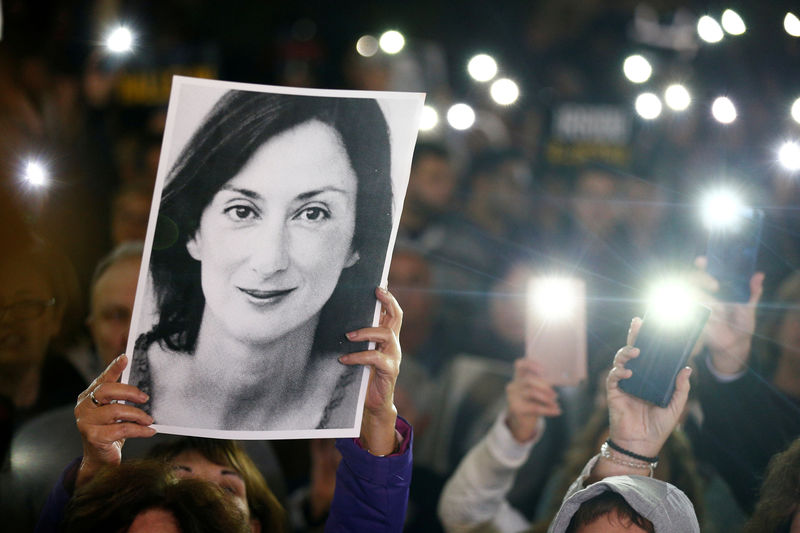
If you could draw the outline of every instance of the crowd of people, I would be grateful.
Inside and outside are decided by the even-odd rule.
[[[718,132],[695,115],[638,128],[623,148],[627,157],[556,161],[548,122],[561,102],[597,102],[593,89],[602,88],[611,102],[624,96],[601,68],[610,47],[596,46],[597,65],[572,52],[608,34],[580,37],[582,29],[617,23],[589,4],[562,36],[550,31],[565,13],[541,8],[531,14],[530,37],[521,51],[544,73],[527,92],[538,95],[501,110],[484,103],[473,130],[419,132],[388,278],[390,293],[376,292],[389,317],[376,332],[364,330],[363,340],[378,340],[379,360],[354,357],[346,364],[369,363],[378,394],[368,396],[361,439],[330,441],[275,441],[267,444],[268,462],[234,442],[153,437],[150,413],[115,401],[148,402],[142,390],[119,383],[141,265],[169,93],[160,76],[182,73],[277,84],[375,90],[421,90],[432,104],[453,100],[445,71],[434,69],[441,47],[432,42],[399,56],[360,57],[352,50],[335,59],[336,39],[298,23],[287,24],[274,57],[244,60],[229,28],[225,45],[214,46],[200,7],[184,29],[175,28],[191,7],[140,9],[140,22],[152,24],[147,53],[159,60],[113,58],[79,40],[115,17],[98,2],[82,2],[79,10],[52,3],[46,39],[30,39],[36,3],[4,2],[4,39],[0,44],[0,482],[0,507],[9,527],[40,531],[135,530],[165,521],[179,531],[545,531],[586,531],[600,519],[629,531],[793,531],[800,527],[800,227],[800,182],[760,156],[774,126],[761,94],[743,103],[753,121]],[[711,319],[668,408],[655,408],[620,391],[640,321],[630,319],[645,312],[644,288],[664,273],[683,273],[712,307]],[[718,282],[704,271],[705,232],[695,211],[697,197],[712,177],[733,169],[749,178],[737,184],[766,213],[759,256],[747,303],[727,303],[714,297]],[[578,386],[554,386],[526,356],[526,290],[532,276],[570,273],[586,282],[588,378]],[[26,477],[32,461],[28,449],[82,455],[43,481]],[[51,178],[40,188],[21,179],[28,156],[48,165]],[[41,431],[33,448],[30,429],[44,420],[53,433],[63,426],[81,440],[75,449]],[[769,96],[784,94],[778,74],[759,73]],[[145,441],[144,460],[121,461],[124,441],[128,451]]]

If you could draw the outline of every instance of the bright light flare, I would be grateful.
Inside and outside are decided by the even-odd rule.
[[[447,113],[447,120],[451,127],[457,130],[467,130],[474,124],[476,116],[474,110],[469,105],[462,103],[457,103],[450,107]]]
[[[472,57],[468,62],[467,69],[470,76],[475,80],[481,82],[486,82],[494,78],[498,71],[498,65],[494,58],[486,54],[479,54]]]
[[[422,110],[420,121],[419,130],[422,131],[429,131],[433,129],[438,125],[439,119],[438,112],[432,106],[425,105]]]
[[[131,51],[133,46],[133,34],[126,26],[119,26],[112,30],[107,37],[105,43],[108,50],[113,53],[125,53]]]
[[[651,77],[653,70],[649,61],[639,54],[627,57],[623,64],[623,71],[626,77],[633,83],[644,83]]]
[[[800,98],[799,98],[797,99],[796,99],[792,106],[791,111],[791,115],[794,120],[798,123],[800,124]]]
[[[668,107],[675,111],[683,111],[687,109],[691,103],[691,96],[687,88],[680,84],[672,84],[665,91],[665,100]]]
[[[36,161],[29,161],[26,165],[25,170],[24,179],[32,185],[39,187],[44,186],[48,179],[48,172],[44,165]]]
[[[662,104],[658,96],[652,93],[641,93],[636,99],[635,104],[635,108],[638,114],[643,118],[647,120],[651,120],[656,118],[662,113]]]
[[[657,284],[652,287],[647,297],[648,309],[646,320],[657,320],[662,326],[678,325],[691,318],[694,301],[694,291],[690,285],[679,279],[668,279]]]
[[[722,28],[729,34],[738,36],[744,34],[747,29],[743,20],[739,14],[730,9],[726,9],[723,13],[721,19]]]
[[[720,42],[724,36],[723,30],[719,23],[710,16],[704,15],[698,20],[697,29],[698,34],[701,39],[706,42],[712,44]]]
[[[737,117],[737,113],[736,108],[732,101],[728,98],[723,96],[715,99],[712,105],[712,115],[717,121],[723,124],[729,124],[735,121]]]
[[[704,195],[701,204],[701,212],[704,224],[709,229],[728,229],[734,227],[746,208],[741,199],[736,193],[729,189],[722,188],[714,191],[710,191]]]
[[[405,44],[405,38],[401,33],[395,30],[390,30],[383,33],[380,38],[379,43],[380,48],[387,54],[396,54],[404,48]]]
[[[796,37],[800,37],[800,20],[794,13],[788,12],[784,19],[784,28],[787,33],[791,36]]]
[[[513,81],[507,78],[503,78],[492,83],[490,90],[490,95],[495,102],[500,105],[509,105],[514,103],[518,98],[520,93],[518,85]]]
[[[574,279],[558,277],[547,277],[545,278],[533,278],[528,285],[528,297],[529,311],[544,319],[554,321],[568,319],[576,310],[579,296]]]
[[[800,170],[800,143],[793,141],[785,141],[779,150],[778,157],[780,164],[787,170],[793,172]]]
[[[370,35],[365,35],[360,37],[356,43],[356,49],[357,53],[363,57],[372,57],[378,52],[379,48],[379,42],[374,36]]]

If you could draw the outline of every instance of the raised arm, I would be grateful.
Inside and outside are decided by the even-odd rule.
[[[720,284],[705,271],[707,260],[703,257],[698,257],[695,261],[696,271],[694,277],[694,285],[705,293],[712,312],[703,334],[703,344],[708,349],[711,364],[715,373],[721,376],[736,376],[748,366],[752,344],[752,337],[755,329],[757,307],[763,291],[764,274],[757,271],[750,279],[750,298],[748,302],[742,303],[721,302],[714,297]]]
[[[446,484],[439,501],[438,514],[446,530],[450,532],[467,532],[489,522],[497,532],[513,532],[525,530],[529,525],[526,519],[508,504],[505,497],[512,485],[516,472],[528,459],[531,449],[540,437],[544,429],[544,417],[561,415],[556,392],[541,376],[539,366],[530,359],[523,358],[516,361],[514,377],[506,388],[507,408],[499,417],[487,435],[467,454]]]
[[[656,459],[664,443],[677,424],[686,404],[690,388],[689,379],[691,372],[690,366],[682,369],[678,375],[673,396],[667,407],[663,408],[623,392],[618,386],[620,380],[631,377],[633,372],[625,367],[626,363],[639,355],[639,350],[633,346],[641,324],[641,319],[634,318],[628,333],[627,345],[618,351],[614,359],[614,365],[607,379],[607,395],[610,429],[608,446],[594,465],[585,483],[591,483],[610,476],[623,475],[653,475],[649,459]]]
[[[381,319],[378,327],[360,329],[346,334],[351,341],[375,341],[375,349],[344,355],[339,360],[345,365],[366,365],[371,369],[365,400],[360,439],[339,439],[336,444],[343,457],[336,474],[336,487],[326,528],[328,532],[351,531],[402,532],[411,478],[411,452],[412,436],[410,426],[398,417],[394,402],[394,389],[400,366],[401,351],[398,339],[402,322],[402,311],[394,297],[385,289],[377,288],[376,295],[382,306]]]

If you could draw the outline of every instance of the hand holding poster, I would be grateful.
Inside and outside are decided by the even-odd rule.
[[[374,288],[385,281],[409,171],[423,95],[411,93],[373,93],[280,88],[175,77],[128,348],[133,360],[123,379],[150,395],[147,407],[160,432],[227,438],[279,438],[357,436],[369,371],[340,364],[337,357],[364,348],[347,341],[345,333],[378,323]]]

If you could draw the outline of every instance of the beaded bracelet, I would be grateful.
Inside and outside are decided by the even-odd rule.
[[[649,470],[649,477],[653,478],[655,469],[659,465],[657,461],[648,463],[628,461],[619,457],[612,453],[607,442],[605,442],[601,447],[601,457],[611,462],[619,465],[642,470]]]

